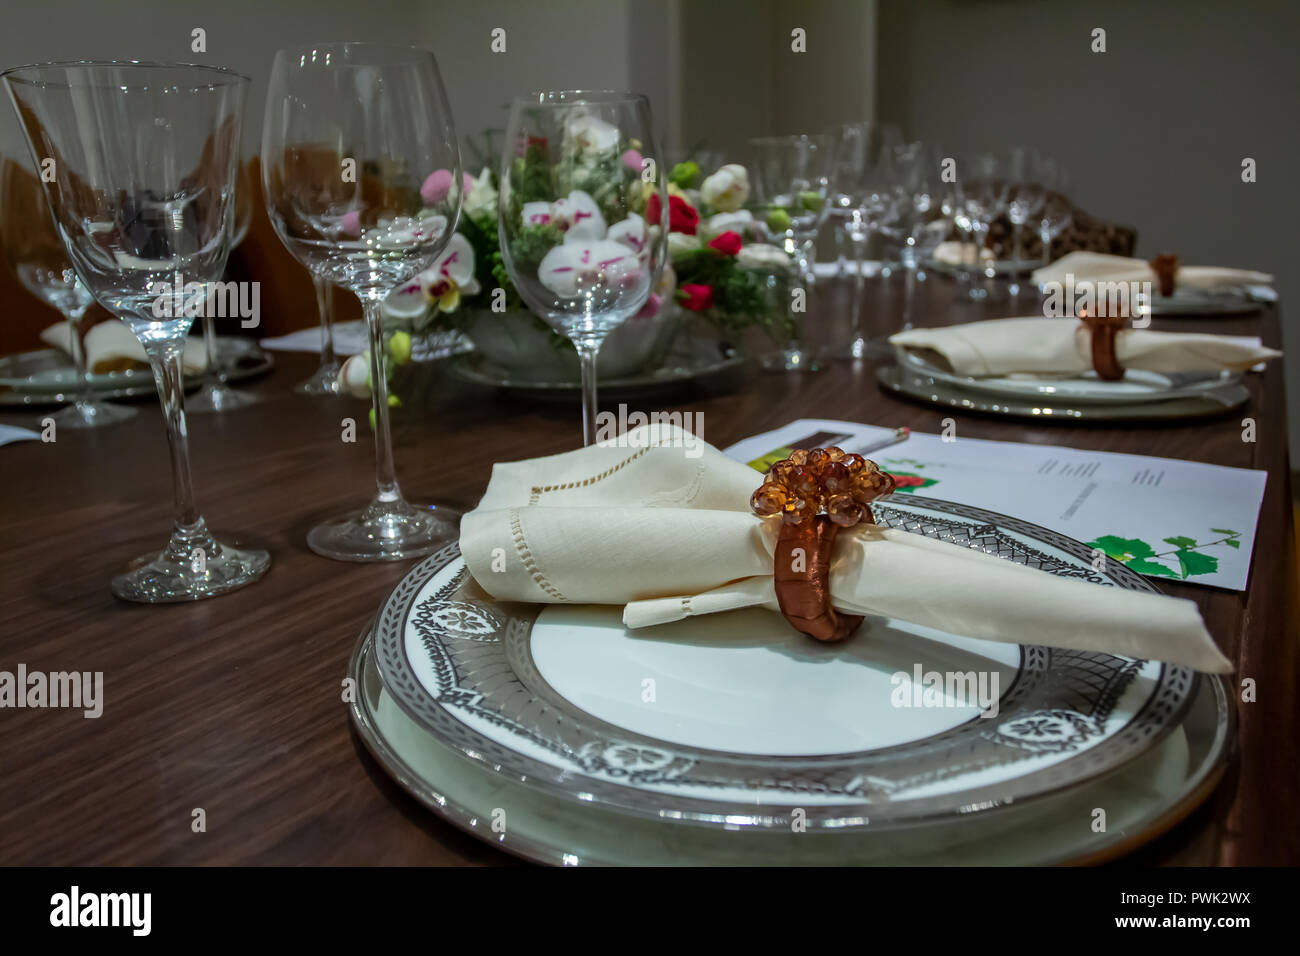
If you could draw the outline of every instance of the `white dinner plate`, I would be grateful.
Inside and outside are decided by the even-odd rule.
[[[473,584],[454,545],[424,560],[394,591],[375,620],[375,653],[385,688],[411,719],[446,747],[499,774],[563,801],[660,822],[724,829],[785,830],[796,812],[809,829],[873,832],[998,813],[1080,785],[1135,761],[1176,727],[1202,679],[1191,670],[1151,661],[1036,646],[1031,633],[1008,635],[1008,642],[983,641],[874,617],[850,640],[833,646],[811,642],[767,610],[749,609],[629,633],[615,607],[497,603]],[[1116,562],[1094,571],[1091,549],[1056,532],[978,508],[919,497],[873,505],[878,521],[1099,586],[1153,590],[1146,580]],[[932,673],[981,675],[997,704],[986,714],[960,695],[917,696]]]

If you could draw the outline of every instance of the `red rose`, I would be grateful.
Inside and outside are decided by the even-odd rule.
[[[702,311],[713,307],[713,290],[711,286],[700,284],[683,284],[679,289],[679,302],[683,308],[693,311]]]
[[[699,213],[679,196],[669,196],[669,231],[691,235],[695,235],[699,219]],[[649,224],[656,225],[661,222],[662,206],[658,194],[654,193],[647,199],[646,218]]]
[[[896,487],[902,488],[909,487],[915,487],[924,485],[925,479],[920,476],[891,474],[895,482]]]
[[[725,231],[709,242],[708,246],[726,256],[736,256],[742,247],[742,237],[734,231]]]

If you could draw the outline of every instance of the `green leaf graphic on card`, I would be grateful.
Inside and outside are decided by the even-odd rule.
[[[1087,544],[1091,547],[1100,549],[1109,557],[1142,574],[1180,579],[1216,573],[1219,567],[1219,557],[1204,553],[1206,549],[1222,545],[1236,549],[1240,548],[1240,532],[1224,529],[1210,529],[1213,533],[1223,535],[1219,539],[1201,543],[1189,536],[1172,536],[1161,539],[1174,548],[1159,553],[1147,542],[1138,538],[1126,538],[1115,535],[1102,536]]]

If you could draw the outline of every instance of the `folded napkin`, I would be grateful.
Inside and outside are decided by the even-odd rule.
[[[939,242],[932,254],[933,261],[952,266],[973,265],[975,260],[973,243],[967,243],[951,240]],[[987,264],[996,260],[993,250],[986,247],[980,247],[980,260]]]
[[[1092,252],[1076,251],[1032,272],[1032,280],[1037,285],[1054,282],[1064,285],[1070,275],[1075,283],[1127,281],[1151,282],[1156,290],[1160,287],[1155,273],[1146,260]],[[1226,267],[1206,266],[1180,266],[1175,272],[1175,292],[1180,288],[1208,290],[1255,285],[1267,285],[1272,283],[1273,277],[1266,273]]]
[[[624,625],[641,628],[700,615],[759,605],[779,612],[771,568],[780,522],[754,516],[748,499],[761,480],[760,474],[677,428],[650,425],[635,429],[620,438],[621,447],[597,445],[555,456],[497,465],[479,506],[462,519],[460,547],[472,577],[494,598],[506,601],[624,605]],[[861,525],[838,534],[829,579],[835,608],[851,614],[880,615],[975,638],[1040,644],[1168,661],[1211,672],[1228,672],[1231,665],[1217,649],[1191,601],[1066,579],[965,548],[899,530]]]
[[[149,369],[148,357],[134,333],[119,319],[111,319],[92,326],[84,337],[88,370],[94,373],[105,373],[130,369]],[[206,367],[206,350],[203,341],[195,336],[187,339],[182,359],[185,374],[201,373]],[[42,331],[39,336],[43,342],[73,356],[71,332],[67,322],[59,322]]]
[[[894,345],[914,349],[929,349],[942,354],[957,375],[988,376],[1020,373],[1078,375],[1092,369],[1090,332],[1076,319],[1030,317],[987,320],[940,328],[914,329],[892,335],[889,340]],[[1116,355],[1122,367],[1164,373],[1244,370],[1283,353],[1262,346],[1257,338],[1195,333],[1158,332],[1145,329],[1124,329],[1116,334]]]

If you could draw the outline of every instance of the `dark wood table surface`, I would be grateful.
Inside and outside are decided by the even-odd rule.
[[[171,492],[164,435],[156,404],[140,403],[140,416],[123,425],[0,448],[4,479],[0,526],[0,669],[103,671],[105,704],[99,720],[66,710],[0,710],[0,864],[503,864],[514,860],[435,818],[389,780],[351,730],[340,687],[357,634],[412,563],[366,565],[329,562],[306,549],[305,533],[318,520],[364,503],[373,485],[373,458],[360,401],[307,399],[291,391],[315,366],[311,355],[277,353],[274,373],[245,387],[263,401],[235,412],[189,418],[198,498],[210,525],[221,535],[270,548],[275,563],[260,584],[193,605],[138,606],[112,598],[107,581],[128,559],[163,546],[170,527]],[[957,435],[1190,459],[1269,472],[1248,590],[1242,593],[1160,580],[1162,590],[1195,600],[1237,673],[1258,683],[1258,702],[1239,705],[1239,745],[1225,781],[1203,807],[1169,833],[1125,859],[1142,864],[1272,864],[1300,862],[1297,720],[1297,581],[1281,363],[1250,377],[1251,404],[1240,412],[1197,422],[1098,427],[978,417],[898,400],[877,388],[872,363],[838,362],[819,374],[764,373],[754,368],[632,406],[704,413],[705,438],[719,447],[799,417],[828,417],[939,432],[943,417],[957,418]],[[578,407],[464,384],[443,373],[428,382],[424,401],[406,406],[395,435],[401,484],[410,498],[471,509],[486,486],[492,463],[573,449],[580,439]],[[920,325],[980,318],[980,307],[954,304],[953,285],[935,278],[921,297]],[[1155,327],[1254,333],[1279,346],[1279,316],[1272,307],[1256,317],[1219,321],[1166,320]],[[819,336],[832,336],[846,311],[838,301],[809,318]],[[361,441],[343,444],[340,421],[349,415],[361,422]],[[888,306],[873,311],[883,325],[897,321],[897,288]],[[1257,442],[1242,442],[1242,417],[1257,420]],[[37,415],[0,413],[0,422],[33,425]],[[206,813],[206,832],[192,832],[194,809]],[[1005,305],[990,305],[988,315],[1010,314]]]

